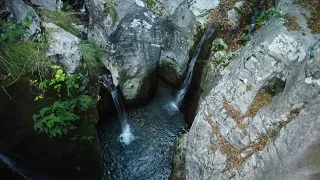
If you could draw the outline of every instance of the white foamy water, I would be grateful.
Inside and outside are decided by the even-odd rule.
[[[169,103],[165,105],[165,109],[169,112],[168,113],[172,115],[173,114],[177,112],[178,110],[179,112],[179,109],[176,103],[177,102],[172,101],[170,102]]]
[[[120,142],[126,145],[128,145],[134,140],[134,136],[131,132],[131,129],[129,125],[127,124],[123,130],[124,131],[120,134],[119,139]]]

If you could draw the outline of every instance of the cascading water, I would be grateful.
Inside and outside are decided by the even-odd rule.
[[[14,161],[13,161],[8,157],[0,153],[0,161],[1,161],[10,169],[14,172],[18,174],[24,178],[25,179],[29,179],[31,178],[27,178],[24,171],[19,169]]]
[[[176,101],[175,101],[177,106],[180,107],[186,93],[191,83],[193,71],[195,64],[196,61],[200,53],[204,40],[211,37],[215,31],[215,29],[211,27],[209,27],[201,38],[196,48],[193,56],[191,60],[189,65],[187,74],[185,80],[184,80],[182,89],[177,93]]]
[[[125,112],[125,108],[124,107],[120,96],[118,91],[116,87],[113,83],[112,76],[110,75],[102,75],[101,77],[103,81],[104,86],[106,87],[111,94],[112,97],[115,104],[116,109],[118,114],[119,119],[121,124],[122,132],[119,137],[120,142],[124,143],[126,145],[130,144],[131,142],[134,138],[133,134],[131,132],[130,126],[127,121],[127,116]]]
[[[110,117],[109,122],[101,126],[99,132],[99,137],[103,153],[104,167],[104,171],[103,180],[113,180],[117,179],[122,180],[151,180],[170,179],[173,148],[176,141],[187,127],[185,123],[183,115],[175,105],[171,87],[167,86],[160,79],[158,82],[156,96],[145,106],[141,106],[128,110],[127,113],[131,129],[134,130],[135,140],[128,146],[124,146],[119,143],[118,137],[120,132],[122,131],[119,123],[117,123],[116,118]]]

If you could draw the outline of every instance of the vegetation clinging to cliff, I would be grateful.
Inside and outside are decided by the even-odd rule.
[[[87,88],[87,84],[83,83],[83,76],[81,73],[75,74],[68,74],[64,73],[60,66],[55,66],[56,72],[53,78],[44,80],[40,82],[37,80],[32,80],[31,85],[38,88],[37,89],[41,92],[35,97],[35,101],[42,101],[49,97],[51,98],[52,94],[56,94],[57,97],[53,104],[43,108],[38,113],[33,115],[34,123],[34,128],[41,133],[43,132],[48,134],[51,137],[66,135],[70,130],[78,128],[75,125],[75,121],[80,119],[80,113],[86,111],[93,107],[95,103],[92,97],[89,95],[90,93]],[[46,94],[50,95],[46,98]]]
[[[39,41],[28,40],[24,40],[30,25],[32,21],[31,19],[32,15],[28,15],[23,21],[7,21],[0,19],[0,70],[0,74],[5,74],[16,78],[25,72],[37,70],[42,63],[39,61],[45,61],[45,52],[47,48],[46,39],[43,35]]]

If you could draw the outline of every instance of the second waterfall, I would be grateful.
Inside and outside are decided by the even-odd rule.
[[[175,102],[178,107],[180,107],[182,102],[189,87],[191,83],[193,72],[193,68],[194,70],[195,63],[199,55],[203,44],[205,39],[208,38],[209,38],[214,34],[215,30],[214,28],[210,27],[205,31],[199,42],[191,59],[186,76],[185,80],[184,80],[182,89],[180,89],[177,95]]]

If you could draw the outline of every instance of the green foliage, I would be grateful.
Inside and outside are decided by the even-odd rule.
[[[76,36],[81,37],[84,35],[76,29],[73,24],[75,24],[78,20],[74,14],[73,12],[58,11],[54,10],[44,9],[43,12],[43,14],[55,24],[67,31]]]
[[[46,60],[45,52],[48,47],[45,36],[43,34],[38,42],[30,40],[23,40],[27,34],[27,32],[32,21],[31,18],[32,17],[29,13],[23,21],[5,21],[0,19],[0,73],[3,74],[8,74],[14,78],[19,77],[22,73],[35,70],[36,69],[40,69],[40,67]]]
[[[69,3],[65,2],[63,2],[63,7],[61,9],[62,11],[67,12],[75,12],[73,8]]]
[[[0,43],[6,43],[13,42],[22,38],[26,35],[30,25],[31,25],[32,19],[27,15],[24,20],[24,21],[19,22],[17,21],[11,21],[7,22],[4,20],[0,19],[0,23],[1,31],[5,32],[1,34],[0,39]]]
[[[59,99],[51,105],[40,110],[41,111],[33,116],[34,122],[34,128],[41,133],[44,132],[48,134],[51,137],[61,136],[67,134],[71,130],[76,128],[75,125],[76,120],[80,119],[80,113],[88,110],[88,109],[93,107],[95,103],[91,96],[87,95],[88,92],[85,85],[81,83],[81,79],[83,78],[82,74],[65,74],[59,66],[54,76],[50,79],[46,79],[40,82],[39,84],[37,80],[31,80],[30,84],[39,88],[43,93],[35,97],[35,101],[38,101],[44,99],[46,93],[52,91],[56,93]]]
[[[113,20],[113,22],[116,22],[118,19],[118,15],[114,5],[112,1],[113,0],[105,0],[104,8],[105,12],[109,14]]]
[[[152,9],[156,6],[157,2],[156,0],[146,0],[147,7],[150,9]]]
[[[250,35],[249,35],[245,33],[243,33],[240,38],[240,41],[245,42],[249,41],[250,39]]]
[[[77,104],[73,101],[56,101],[52,106],[43,108],[38,114],[33,115],[33,118],[35,122],[34,125],[35,130],[39,131],[40,133],[44,132],[48,134],[49,134],[50,137],[55,137],[58,135],[62,135],[67,134],[69,130],[77,128],[73,125],[73,122],[80,118],[73,112],[76,105]]]
[[[221,65],[223,67],[227,67],[229,64],[230,63],[227,58],[223,55],[221,56],[220,57],[220,58],[215,61],[217,65]]]
[[[273,8],[271,8],[267,10],[261,13],[261,14],[256,20],[256,24],[261,26],[262,25],[266,23],[268,21],[274,16],[282,16],[282,13],[280,11]]]
[[[82,55],[84,62],[89,70],[90,73],[95,73],[101,66],[101,59],[102,57],[101,48],[97,45],[96,44],[89,41],[84,40],[80,42],[78,46]]]
[[[157,1],[155,0],[145,0],[145,2],[147,6],[148,9],[151,10],[151,11],[159,16],[162,16],[163,14],[163,7],[164,9],[163,3],[160,2],[157,7]]]

